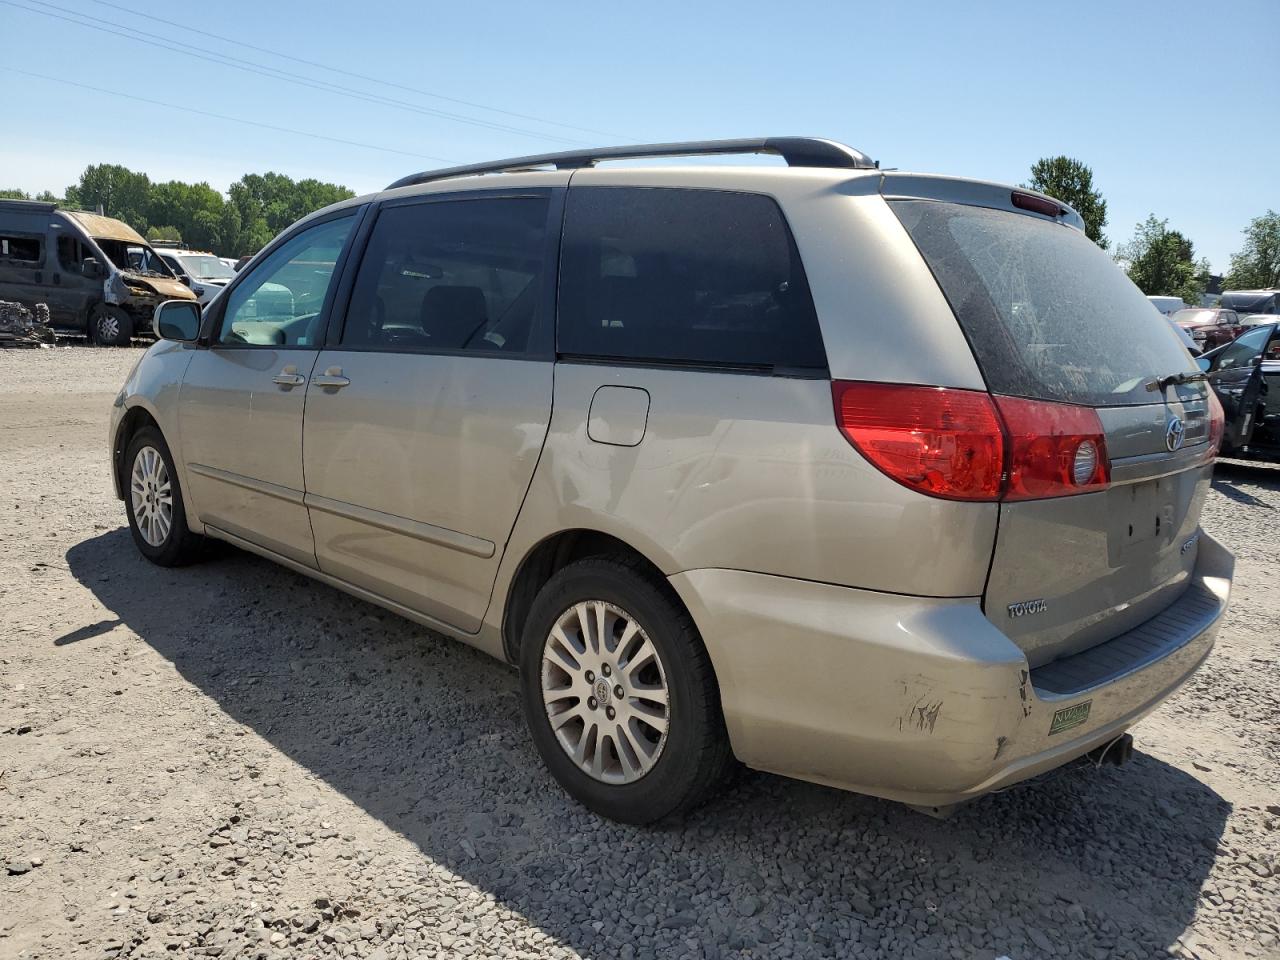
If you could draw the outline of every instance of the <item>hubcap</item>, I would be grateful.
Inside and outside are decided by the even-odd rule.
[[[161,547],[166,540],[172,525],[173,501],[170,481],[164,461],[158,450],[149,446],[144,446],[138,451],[132,467],[130,490],[135,523],[144,540],[153,547]]]
[[[592,600],[575,604],[559,617],[544,644],[541,675],[543,697],[547,716],[558,742],[577,766],[594,779],[611,784],[632,783],[647,774],[656,763],[665,745],[669,724],[669,697],[664,668],[652,641],[629,613],[606,601]]]
[[[97,323],[97,331],[101,341],[111,341],[117,338],[120,329],[118,319],[109,311],[105,311],[99,315]]]

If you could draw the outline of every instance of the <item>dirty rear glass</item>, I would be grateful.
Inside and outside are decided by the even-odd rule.
[[[1197,370],[1169,325],[1103,250],[1074,228],[1024,215],[981,207],[921,200],[896,200],[889,203],[928,263],[968,338],[990,390],[999,394],[1101,406],[1150,403],[1153,396],[1145,386],[1152,377]]]

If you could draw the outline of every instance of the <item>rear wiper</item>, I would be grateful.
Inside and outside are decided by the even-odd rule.
[[[1183,372],[1154,379],[1146,383],[1146,389],[1151,392],[1161,391],[1171,386],[1177,386],[1207,380],[1207,375],[1203,372],[1190,373]]]

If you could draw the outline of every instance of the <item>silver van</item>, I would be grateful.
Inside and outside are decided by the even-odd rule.
[[[162,566],[195,560],[204,536],[232,543],[459,639],[519,667],[528,730],[548,769],[571,795],[608,818],[643,823],[687,810],[710,793],[733,762],[940,811],[1081,757],[1125,759],[1131,726],[1173,692],[1206,658],[1227,603],[1234,560],[1198,524],[1222,430],[1222,410],[1170,327],[1058,201],[1016,187],[881,170],[861,152],[823,139],[774,138],[610,149],[531,157],[420,174],[308,216],[277,238],[203,311],[193,303],[164,304],[155,317],[159,336],[118,395],[110,426],[112,475],[140,552]],[[780,155],[786,166],[625,166],[602,161],[726,153]]]

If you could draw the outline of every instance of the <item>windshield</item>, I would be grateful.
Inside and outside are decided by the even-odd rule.
[[[1000,394],[1101,406],[1150,403],[1147,384],[1153,377],[1197,370],[1183,346],[1165,320],[1104,251],[1076,229],[1030,216],[981,207],[923,200],[888,201],[928,263],[967,336],[990,389]]]
[[[172,271],[152,248],[114,239],[94,238],[96,243],[117,268],[124,271],[148,276],[173,277]]]
[[[183,255],[177,256],[189,275],[197,279],[230,279],[234,277],[234,272],[219,259],[211,255]]]
[[[1190,309],[1186,310],[1180,310],[1173,314],[1171,319],[1175,322],[1186,324],[1212,324],[1216,322],[1217,315],[1214,310],[1205,309],[1199,310]]]

